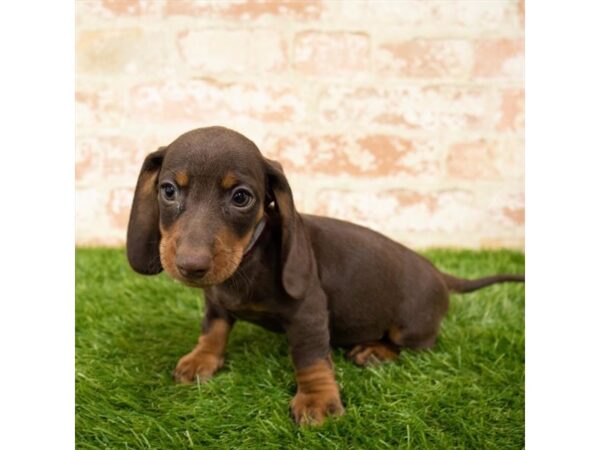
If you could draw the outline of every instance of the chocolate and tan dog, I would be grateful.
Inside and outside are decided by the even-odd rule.
[[[352,361],[361,366],[395,358],[402,348],[419,349],[430,348],[435,342],[441,321],[448,308],[449,292],[468,292],[501,281],[523,281],[525,277],[517,275],[499,275],[476,280],[463,280],[440,272],[425,258],[378,233],[354,224],[329,218],[300,214],[296,211],[291,190],[280,164],[263,157],[254,143],[237,132],[221,127],[211,127],[191,131],[146,157],[138,179],[127,234],[127,254],[131,267],[141,274],[157,274],[163,269],[174,278],[190,286],[205,289],[205,315],[198,344],[190,353],[181,358],[174,372],[176,381],[189,383],[210,378],[223,364],[227,339],[236,319],[246,320],[287,335],[296,372],[297,392],[291,403],[293,417],[299,424],[320,423],[329,415],[340,415],[344,412],[330,357],[330,346],[345,346]]]

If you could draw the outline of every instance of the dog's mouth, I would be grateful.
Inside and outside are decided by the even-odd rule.
[[[204,277],[192,276],[185,276],[179,272],[177,275],[171,274],[173,278],[179,281],[188,286],[198,288],[202,288],[210,286],[210,284],[203,281]]]

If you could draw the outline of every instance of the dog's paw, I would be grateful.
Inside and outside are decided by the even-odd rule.
[[[398,357],[399,351],[394,346],[383,343],[370,343],[372,344],[357,345],[346,354],[347,358],[359,366],[365,367],[366,366],[374,366],[383,362],[392,361]]]
[[[193,383],[197,381],[203,382],[209,379],[223,366],[224,358],[213,353],[193,351],[180,359],[173,373],[174,380],[179,383]]]
[[[344,408],[340,399],[339,392],[336,390],[331,392],[309,393],[298,392],[293,399],[291,403],[291,409],[293,417],[296,423],[302,426],[307,425],[319,425],[323,423],[327,416],[340,416],[344,414]]]

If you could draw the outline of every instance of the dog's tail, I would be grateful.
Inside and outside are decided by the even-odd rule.
[[[493,284],[503,282],[525,282],[525,275],[515,275],[501,274],[477,279],[471,280],[458,278],[448,274],[441,272],[441,274],[448,288],[451,292],[462,293],[468,293]]]

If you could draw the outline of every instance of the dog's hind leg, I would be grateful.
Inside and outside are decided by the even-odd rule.
[[[372,366],[380,363],[394,360],[398,357],[400,350],[398,346],[390,342],[384,341],[378,341],[356,345],[345,355],[358,366]]]

